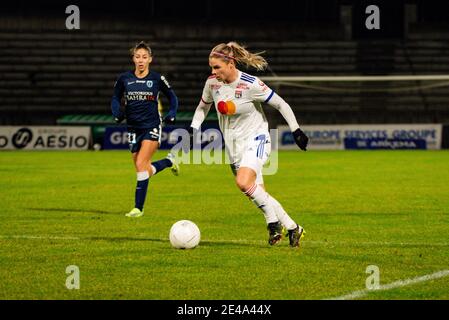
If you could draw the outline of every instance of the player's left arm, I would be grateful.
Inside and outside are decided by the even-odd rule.
[[[253,85],[253,98],[257,101],[263,102],[268,104],[273,107],[279,111],[286,121],[293,135],[294,139],[296,143],[300,149],[306,151],[308,142],[308,138],[306,134],[301,130],[298,124],[295,116],[290,106],[283,98],[278,95],[261,81],[259,79],[258,83]]]
[[[160,80],[160,88],[161,90],[168,99],[170,104],[169,112],[165,115],[164,119],[164,123],[167,124],[174,124],[176,120],[176,115],[178,107],[178,99],[174,91],[164,76],[161,76]]]

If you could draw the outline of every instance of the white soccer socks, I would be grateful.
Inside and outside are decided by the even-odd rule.
[[[255,184],[243,193],[250,198],[256,205],[260,209],[263,211],[267,224],[270,223],[280,221],[283,226],[288,230],[295,229],[297,225],[295,221],[290,217],[279,202],[265,191],[263,188],[256,184]]]
[[[272,203],[275,210],[277,216],[282,225],[288,230],[290,230],[295,229],[297,225],[295,221],[293,221],[283,208],[281,204],[275,199],[270,195],[269,196],[269,201]]]
[[[260,209],[261,209],[265,217],[267,224],[279,221],[278,217],[277,217],[275,208],[272,201],[270,201],[270,195],[261,187],[255,184],[243,193],[250,198],[256,205]]]

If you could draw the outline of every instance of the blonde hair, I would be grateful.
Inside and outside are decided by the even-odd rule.
[[[268,62],[260,55],[265,52],[252,53],[245,49],[245,47],[236,42],[229,42],[227,43],[221,43],[214,47],[210,53],[209,58],[213,57],[222,59],[228,62],[233,60],[237,63],[245,64],[248,67],[253,67],[258,70],[263,70],[267,68]]]
[[[152,55],[152,51],[148,43],[143,41],[141,41],[137,43],[136,42],[135,46],[131,47],[129,50],[131,57],[133,57],[135,53],[138,49],[144,49],[148,51],[150,58]]]

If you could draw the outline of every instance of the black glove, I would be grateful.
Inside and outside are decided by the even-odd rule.
[[[165,125],[170,125],[175,124],[176,120],[176,112],[170,111],[169,111],[164,118],[163,121]]]
[[[307,151],[306,150],[307,146],[309,138],[308,139],[307,135],[299,128],[292,132],[295,142],[301,150]]]
[[[125,118],[124,114],[120,114],[118,117],[114,117],[114,121],[118,124],[120,124]]]
[[[192,127],[188,127],[187,130],[189,134],[189,150],[193,150],[194,144],[195,139],[197,139],[197,134],[201,133],[199,132],[201,131]]]
[[[177,119],[173,116],[171,116],[170,114],[166,116],[163,121],[165,125],[171,125],[175,124],[176,120]]]

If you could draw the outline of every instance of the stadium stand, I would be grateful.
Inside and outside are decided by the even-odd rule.
[[[49,18],[44,24],[39,20],[27,19],[26,23],[11,17],[3,20],[0,35],[0,124],[34,124],[55,123],[56,119],[68,114],[108,114],[113,84],[118,74],[131,68],[127,49],[137,41],[143,39],[150,42],[154,52],[153,68],[166,76],[175,89],[180,101],[180,111],[192,112],[199,100],[204,82],[209,73],[207,58],[209,51],[216,43],[231,40],[241,41],[254,51],[263,50],[270,64],[270,69],[262,73],[249,72],[258,76],[357,75],[382,74],[386,75],[449,74],[449,32],[423,32],[418,25],[411,28],[406,39],[365,41],[344,40],[341,27],[329,26],[318,28],[297,28],[287,24],[274,26],[265,32],[258,32],[238,25],[225,31],[218,25],[207,25],[200,29],[194,25],[172,25],[144,26],[139,29],[129,28],[129,24],[114,23],[105,21],[95,24],[94,19],[88,20],[80,30],[69,31],[61,28],[61,21]],[[385,91],[372,93],[361,83],[354,90],[333,92],[273,84],[273,88],[289,102],[303,123],[335,123],[449,122],[449,87],[445,86],[424,90],[420,88],[404,92],[389,92],[387,82]],[[275,123],[282,120],[276,112],[268,111]]]

